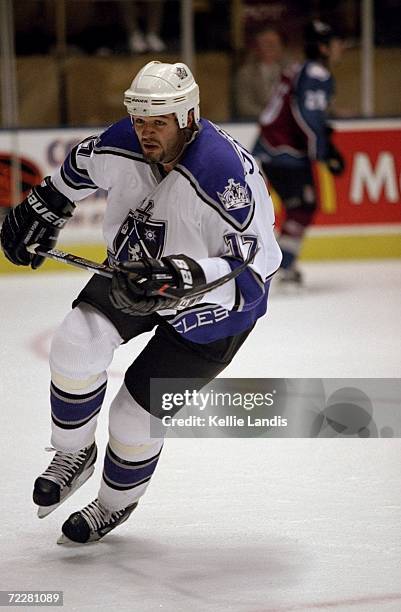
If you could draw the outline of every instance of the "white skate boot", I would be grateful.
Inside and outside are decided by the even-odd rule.
[[[132,504],[123,509],[115,511],[109,510],[102,505],[97,498],[81,510],[72,514],[65,522],[62,527],[62,534],[57,543],[60,544],[85,544],[98,541],[113,529],[126,521],[138,504],[138,501]]]
[[[46,470],[37,478],[34,484],[33,499],[34,503],[39,506],[38,511],[38,517],[43,518],[52,512],[83,484],[93,474],[97,455],[97,448],[95,442],[92,445],[74,453],[66,453],[61,451],[57,451],[50,464]]]

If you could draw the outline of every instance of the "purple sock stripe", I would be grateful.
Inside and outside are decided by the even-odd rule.
[[[148,464],[143,466],[133,467],[131,464],[130,468],[123,464],[117,463],[115,459],[111,459],[107,451],[106,452],[104,463],[104,473],[105,479],[113,481],[112,483],[129,486],[135,486],[138,482],[150,477],[153,473],[156,467],[160,455],[157,455],[154,459],[150,458]]]
[[[103,479],[106,484],[111,488],[118,491],[124,491],[133,489],[147,482],[152,478],[150,477],[146,478],[141,481],[138,482],[133,485],[121,485],[109,480],[103,471]]]
[[[56,419],[61,421],[68,422],[81,421],[88,418],[102,405],[106,391],[105,385],[102,389],[94,391],[88,399],[83,399],[79,396],[74,396],[75,400],[63,400],[55,395],[51,389],[50,400],[52,416]]]
[[[98,387],[98,388],[88,393],[72,394],[60,389],[55,385],[53,381],[51,381],[50,389],[51,393],[52,393],[61,399],[67,400],[78,401],[86,400],[91,398],[99,392],[106,388],[107,384],[107,380]]]
[[[52,413],[51,417],[54,424],[63,429],[76,429],[83,426],[87,423],[99,413],[101,409],[100,405],[94,412],[90,414],[88,418],[77,421],[64,421],[58,420]]]
[[[135,467],[143,466],[156,459],[160,456],[163,447],[161,447],[157,454],[153,455],[153,456],[141,461],[129,461],[121,458],[111,449],[110,444],[108,444],[106,450],[108,456],[119,464],[123,466],[130,467]]]

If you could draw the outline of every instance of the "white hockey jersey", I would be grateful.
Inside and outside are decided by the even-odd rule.
[[[206,294],[196,306],[177,312],[161,311],[177,332],[193,342],[204,343],[237,334],[252,326],[256,319],[266,312],[269,283],[281,260],[281,252],[273,234],[274,214],[271,199],[254,158],[225,132],[209,121],[202,119],[196,136],[172,171],[165,175],[160,165],[147,163],[128,116],[110,127],[98,137],[87,138],[73,149],[52,179],[56,188],[73,201],[82,200],[100,187],[107,191],[107,205],[102,227],[111,264],[118,260],[137,260],[143,256],[158,257],[182,253],[198,261],[204,270],[208,283],[235,268],[250,252],[255,254],[252,264],[234,280]]]

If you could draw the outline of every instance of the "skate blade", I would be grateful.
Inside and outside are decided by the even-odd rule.
[[[53,506],[39,506],[37,511],[37,515],[40,519],[44,518],[52,512],[60,505],[61,505],[62,501],[60,503],[52,505]]]
[[[89,469],[82,474],[76,481],[73,488],[70,491],[59,503],[49,506],[38,506],[37,516],[41,519],[46,517],[60,506],[74,493],[91,477],[95,469],[95,465],[92,465]]]

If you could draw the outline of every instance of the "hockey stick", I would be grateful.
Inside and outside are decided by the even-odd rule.
[[[166,283],[161,287],[150,291],[147,297],[156,296],[162,296],[168,298],[190,298],[200,296],[218,287],[235,278],[245,270],[254,257],[256,253],[249,253],[248,257],[237,267],[226,274],[213,281],[204,284],[194,289],[180,289],[173,287]],[[64,263],[110,278],[113,276],[113,271],[118,268],[113,268],[105,264],[98,263],[78,256],[55,249],[51,249],[45,250],[36,245],[32,245],[28,250],[33,253],[49,259]],[[141,276],[143,269],[142,265],[138,265],[138,276]],[[129,262],[132,267],[135,262]],[[136,272],[132,268],[131,272]]]
[[[113,270],[110,266],[92,261],[57,249],[50,249],[46,250],[39,248],[36,244],[26,248],[27,250],[34,254],[62,263],[65,263],[81,269],[85,269],[91,272],[110,278],[113,276]]]

